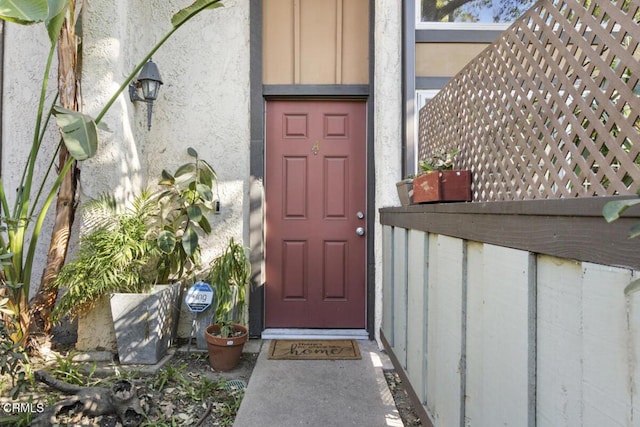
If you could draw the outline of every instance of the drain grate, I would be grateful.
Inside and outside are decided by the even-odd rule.
[[[241,380],[234,379],[232,380],[228,380],[225,389],[228,390],[243,390],[247,387],[245,382]]]

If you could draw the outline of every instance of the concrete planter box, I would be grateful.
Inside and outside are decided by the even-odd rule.
[[[167,352],[172,343],[176,330],[180,307],[180,295],[181,285],[178,283],[170,285],[156,285],[151,293],[145,294],[118,293],[112,295],[110,301],[112,318],[116,337],[120,364],[157,364]]]
[[[406,179],[396,183],[397,188],[397,192],[402,206],[410,206],[413,202],[413,179]]]

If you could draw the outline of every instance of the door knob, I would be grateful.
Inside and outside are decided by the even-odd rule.
[[[364,227],[357,227],[356,230],[356,234],[359,236],[363,236],[365,234],[365,230]]]

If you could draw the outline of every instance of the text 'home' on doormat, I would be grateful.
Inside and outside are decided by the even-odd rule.
[[[279,360],[342,360],[361,359],[361,355],[356,340],[272,340],[268,355],[268,359]]]

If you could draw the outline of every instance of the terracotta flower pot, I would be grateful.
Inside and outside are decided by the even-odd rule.
[[[211,367],[218,371],[228,371],[236,367],[241,357],[244,344],[247,340],[248,336],[248,330],[243,326],[238,324],[234,325],[234,331],[241,331],[242,335],[225,338],[215,335],[220,333],[220,325],[214,324],[206,328],[205,335],[208,348],[209,360]]]

